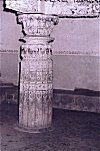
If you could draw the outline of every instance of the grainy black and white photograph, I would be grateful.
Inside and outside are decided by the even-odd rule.
[[[0,151],[100,151],[100,16],[100,0],[0,0]]]

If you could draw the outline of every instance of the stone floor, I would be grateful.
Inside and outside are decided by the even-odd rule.
[[[17,111],[17,107],[18,106],[9,104],[11,105],[2,104],[0,107],[0,116],[1,136],[1,151],[100,151],[100,114],[84,112],[80,112],[63,110],[58,109],[54,110],[53,118],[54,126],[55,127],[54,131],[46,133],[35,134],[31,134],[17,131],[14,129],[14,125],[18,120]]]

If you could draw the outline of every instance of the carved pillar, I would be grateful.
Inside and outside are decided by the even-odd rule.
[[[50,127],[52,122],[52,54],[51,43],[54,39],[50,37],[50,35],[53,29],[53,26],[57,24],[58,20],[57,14],[60,17],[94,17],[98,17],[100,12],[99,5],[100,4],[99,0],[94,0],[93,2],[89,1],[88,2],[71,0],[52,1],[48,0],[19,0],[5,0],[6,8],[12,10],[17,13],[19,12],[18,19],[19,22],[22,23],[23,31],[25,37],[23,38],[25,42],[21,47],[21,51],[22,61],[21,65],[20,84],[20,90],[19,113],[19,125],[20,129],[28,130],[41,129]],[[43,15],[46,14],[56,14],[55,16],[53,15]]]
[[[21,49],[21,56],[22,60],[21,63],[20,84],[20,89],[19,110],[19,128],[24,130],[27,131],[31,130],[34,131],[39,130],[50,127],[52,123],[52,107],[53,79],[52,56],[52,47],[51,42],[53,42],[54,38],[51,38],[50,35],[52,31],[54,26],[58,23],[58,17],[56,16],[40,14],[21,14],[19,15],[18,16],[18,20],[20,24],[21,22],[23,26],[23,30],[25,37],[22,39],[26,42],[22,44]]]

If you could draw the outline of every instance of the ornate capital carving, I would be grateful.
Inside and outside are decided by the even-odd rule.
[[[58,22],[58,16],[49,15],[39,14],[22,14],[18,15],[18,21],[23,24],[23,30],[26,35],[31,36],[49,36],[51,33],[53,29],[54,25],[56,25]]]

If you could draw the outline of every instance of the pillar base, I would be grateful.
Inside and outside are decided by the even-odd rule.
[[[45,128],[38,128],[40,129],[34,128],[24,127],[18,124],[16,124],[15,126],[14,124],[14,129],[21,132],[32,133],[44,133],[49,132],[54,130],[54,127],[52,126]]]

